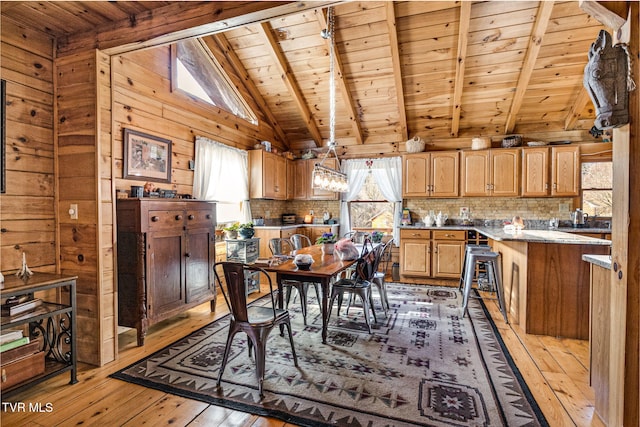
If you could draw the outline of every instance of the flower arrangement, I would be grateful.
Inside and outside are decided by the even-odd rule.
[[[255,225],[251,222],[248,223],[240,224],[238,227],[239,230],[243,229],[247,229],[255,227],[253,226]]]
[[[334,243],[337,241],[337,237],[334,233],[328,232],[326,232],[316,239],[316,244]]]
[[[384,235],[384,233],[380,231],[376,230],[374,230],[371,234],[371,236],[372,242],[377,243],[381,242]]]

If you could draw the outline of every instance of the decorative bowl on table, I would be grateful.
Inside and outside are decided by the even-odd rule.
[[[313,262],[313,258],[309,255],[305,254],[297,254],[294,259],[294,263],[300,271],[301,270],[306,270],[304,271],[310,270],[310,268]]]

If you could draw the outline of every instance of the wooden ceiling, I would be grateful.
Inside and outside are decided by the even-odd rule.
[[[583,73],[589,47],[603,27],[598,21],[581,10],[577,1],[543,1],[437,2],[426,1],[370,2],[341,2],[335,5],[337,88],[336,140],[352,152],[391,152],[409,138],[418,135],[437,146],[481,135],[497,137],[515,133],[534,138],[586,140],[594,118],[594,109],[583,87]],[[256,99],[285,147],[296,150],[323,146],[329,138],[329,44],[319,34],[326,25],[326,8],[312,9],[313,3],[306,3],[306,10],[204,36],[209,45],[219,46],[238,75],[247,77],[244,91]],[[88,31],[113,30],[115,23],[135,20],[171,7],[177,2],[41,2],[1,2],[2,14],[61,38]]]

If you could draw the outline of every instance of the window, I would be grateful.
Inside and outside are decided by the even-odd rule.
[[[581,179],[582,211],[593,217],[612,217],[612,185],[613,179],[612,162],[582,162],[582,168]]]
[[[176,43],[172,48],[172,89],[182,91],[205,102],[210,105],[221,108],[253,124],[257,124],[257,118],[248,105],[243,99],[203,41],[199,39],[189,39]]]
[[[394,216],[394,204],[385,200],[380,191],[376,182],[371,173],[369,173],[361,190],[356,200],[349,202],[351,224],[350,229],[392,229]]]

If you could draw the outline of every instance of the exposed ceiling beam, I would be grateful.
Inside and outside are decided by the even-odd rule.
[[[461,2],[460,7],[460,12],[456,70],[453,99],[453,106],[451,130],[450,134],[453,138],[458,136],[461,112],[461,100],[464,87],[465,64],[466,58],[472,2]]]
[[[211,36],[236,72],[242,79],[245,87],[253,99],[258,105],[272,127],[275,133],[287,149],[290,146],[282,129],[262,95],[250,77],[246,69],[228,42],[224,33],[219,33]]]
[[[541,1],[526,52],[525,57],[511,105],[507,118],[505,126],[505,134],[513,133],[516,117],[522,105],[523,99],[533,71],[539,53],[552,11],[554,5],[554,1]]]
[[[303,2],[269,1],[180,1],[161,8],[136,14],[120,21],[100,26],[90,31],[71,35],[58,40],[58,57],[92,49],[99,49],[110,55],[120,54],[139,49],[168,44],[180,40],[193,37],[199,37],[248,25],[262,22],[299,12],[337,3],[333,1]]]
[[[581,113],[590,101],[590,98],[586,89],[583,87],[579,92],[575,100],[573,101],[571,110],[566,118],[565,123],[564,130],[571,130],[575,129],[579,117]]]
[[[334,36],[334,58],[335,60],[334,64],[338,87],[341,93],[344,104],[349,113],[349,119],[351,124],[353,135],[355,136],[357,144],[363,144],[363,137],[361,125],[353,102],[345,75],[343,72],[343,67],[339,52],[337,48],[337,43],[335,43],[335,33]],[[321,28],[322,29],[328,28],[328,23],[323,9],[316,9],[316,15]],[[329,39],[325,39],[327,48],[329,51],[331,42]]]
[[[394,2],[386,2],[387,25],[390,39],[391,57],[393,65],[393,72],[395,81],[396,95],[396,101],[399,119],[401,141],[405,141],[408,140],[408,133],[406,112],[404,100],[404,95],[402,73],[399,50]]]
[[[259,30],[267,45],[274,60],[274,64],[277,68],[283,82],[287,88],[302,117],[311,136],[317,147],[322,147],[322,137],[320,132],[305,100],[301,90],[296,82],[293,74],[288,65],[288,62],[279,45],[272,31],[269,23],[263,23],[258,26]]]

